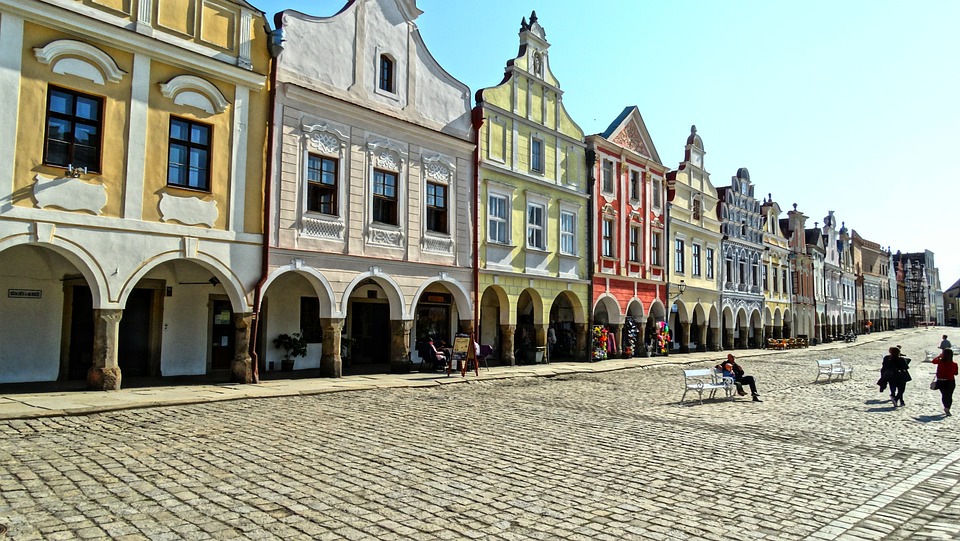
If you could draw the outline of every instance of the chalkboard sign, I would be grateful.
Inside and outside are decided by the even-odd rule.
[[[455,337],[453,347],[453,352],[462,354],[469,352],[470,338],[465,336],[463,337],[457,336],[459,337]]]

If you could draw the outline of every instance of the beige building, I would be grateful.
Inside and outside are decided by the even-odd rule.
[[[472,273],[474,148],[469,89],[439,66],[425,46],[415,22],[420,13],[414,0],[357,0],[327,18],[286,11],[278,15],[285,42],[278,60],[276,101],[272,134],[276,159],[270,185],[269,273],[263,284],[258,355],[264,370],[280,370],[285,353],[272,346],[278,335],[302,332],[308,344],[306,357],[295,358],[294,369],[319,368],[322,374],[336,376],[345,371],[405,371],[419,358],[415,344],[429,337],[451,343],[457,331],[473,331],[474,282]]]
[[[771,339],[792,338],[794,333],[791,287],[792,279],[790,260],[790,241],[783,230],[780,218],[781,207],[773,199],[769,193],[761,206],[761,215],[763,234],[763,251],[761,255],[761,283],[764,295],[764,340]]]
[[[260,275],[265,131],[251,127],[264,126],[268,109],[267,77],[271,61],[267,45],[267,22],[262,13],[242,0],[205,1],[198,9],[185,9],[193,3],[161,0],[117,1],[0,0],[0,141],[0,225],[0,336],[31,336],[32,340],[0,340],[0,382],[85,380],[93,389],[119,389],[122,377],[216,374],[244,383],[254,379],[248,349],[253,290]]]

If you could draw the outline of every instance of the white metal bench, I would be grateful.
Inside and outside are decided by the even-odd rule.
[[[816,360],[818,371],[815,381],[818,380],[821,375],[825,375],[829,382],[835,375],[838,379],[842,379],[846,376],[852,376],[854,370],[853,367],[843,364],[839,358],[838,359]]]
[[[708,398],[714,398],[717,391],[722,389],[728,398],[732,398],[734,393],[734,382],[732,378],[724,377],[715,368],[707,368],[703,369],[684,369],[684,392],[681,398],[681,405],[683,402],[686,394],[690,391],[695,391],[698,395],[699,403],[702,404],[703,396],[704,392],[708,392]]]

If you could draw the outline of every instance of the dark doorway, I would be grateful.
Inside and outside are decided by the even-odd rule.
[[[92,365],[92,359],[94,335],[94,326],[92,302],[92,295],[88,286],[78,286],[71,286],[71,294],[72,300],[71,304],[68,372],[67,377],[71,380],[85,380],[89,369]]]
[[[391,331],[390,326],[390,308],[388,303],[353,302],[351,306],[351,336],[353,340],[351,351],[351,364],[387,364],[390,360]]]
[[[236,332],[233,317],[232,306],[229,300],[213,300],[213,320],[211,333],[212,337],[211,360],[211,370],[228,370],[235,356],[235,336]]]
[[[134,289],[127,300],[119,325],[118,348],[118,365],[124,377],[138,377],[151,376],[150,369],[151,349],[150,344],[151,319],[155,289]]]

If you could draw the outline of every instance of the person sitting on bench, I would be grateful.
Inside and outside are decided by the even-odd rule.
[[[746,394],[742,388],[742,384],[747,384],[750,388],[753,400],[756,402],[761,402],[756,386],[755,378],[752,376],[745,375],[744,370],[735,362],[735,358],[733,354],[728,354],[726,362],[721,365],[716,365],[716,369],[722,371],[724,377],[728,377],[733,379],[741,396]]]

